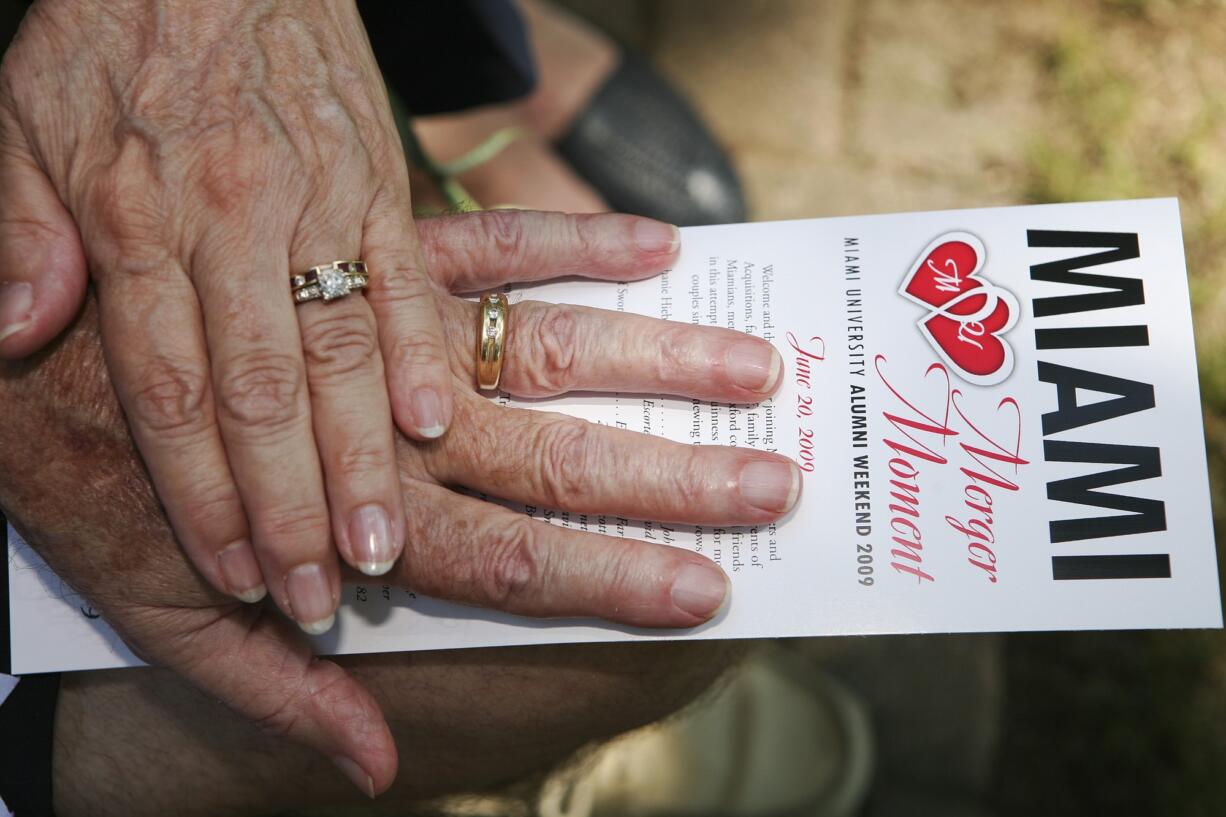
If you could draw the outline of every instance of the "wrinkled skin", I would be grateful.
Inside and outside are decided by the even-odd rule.
[[[445,439],[424,445],[401,439],[396,453],[409,522],[408,548],[392,579],[429,595],[530,615],[599,617],[640,626],[691,627],[717,612],[719,596],[697,609],[675,590],[688,571],[718,572],[717,566],[689,551],[556,528],[446,488],[458,484],[519,500],[566,510],[705,524],[760,523],[784,515],[797,500],[798,471],[786,458],[742,449],[688,446],[541,412],[504,408],[472,392],[472,349],[475,344],[475,305],[452,297],[444,305],[457,401],[455,426]],[[59,574],[93,603],[143,658],[170,668],[270,733],[285,735],[331,756],[364,792],[384,791],[395,776],[397,749],[371,694],[334,662],[315,659],[280,616],[217,593],[183,559],[138,459],[101,359],[93,304],[65,339],[32,361],[7,365],[0,380],[0,400],[7,418],[0,431],[0,506]],[[757,393],[736,384],[729,361],[746,347],[774,354],[764,342],[731,331],[672,324],[629,315],[524,301],[515,306],[503,384],[510,393],[538,397],[575,389],[657,391],[739,403],[760,398],[782,379],[777,370]],[[577,270],[616,280],[653,272],[633,250],[631,217],[495,213],[440,219],[422,226],[429,267],[442,286],[463,290]],[[746,490],[745,475],[766,466],[784,478],[774,496]]]
[[[440,437],[452,421],[452,397],[437,289],[426,276],[412,219],[407,169],[380,75],[353,0],[110,0],[40,0],[31,7],[0,70],[0,272],[1,355],[29,353],[55,334],[78,308],[88,272],[98,296],[102,340],[116,392],[178,539],[201,573],[216,587],[250,602],[265,593],[311,633],[330,627],[340,588],[339,558],[370,574],[386,573],[403,548],[405,522],[392,447],[394,424],[416,440]],[[287,296],[291,274],[344,259],[363,259],[375,272],[365,297],[296,306]],[[33,321],[15,302],[32,295]]]

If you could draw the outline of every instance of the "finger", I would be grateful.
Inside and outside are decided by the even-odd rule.
[[[405,493],[409,511],[412,557],[397,576],[401,581],[426,595],[527,616],[546,617],[596,617],[637,627],[692,627],[713,617],[725,602],[730,588],[725,574],[712,562],[688,550],[557,527],[440,487],[422,484]]]
[[[120,245],[115,254],[103,254],[96,265],[101,331],[110,374],[138,447],[178,539],[190,561],[213,587],[247,602],[258,602],[266,593],[265,585],[250,542],[244,510],[235,486],[216,423],[205,342],[195,293],[181,268],[166,258],[143,261],[137,249]]]
[[[501,407],[473,395],[457,401],[458,418],[473,432],[423,451],[430,474],[444,484],[457,484],[505,499],[579,513],[598,513],[632,518],[705,525],[751,525],[774,521],[791,510],[801,494],[801,471],[791,460],[777,454],[730,446],[692,446],[632,431],[599,425],[557,413]]]
[[[441,437],[452,422],[452,387],[436,289],[425,274],[411,213],[406,179],[404,196],[381,191],[372,205],[365,224],[362,253],[372,275],[367,297],[377,319],[379,341],[387,374],[387,387],[396,424],[407,435],[420,441]]]
[[[8,114],[0,114],[0,358],[17,359],[40,349],[67,327],[82,305],[89,276],[77,226],[48,179],[29,152],[17,129],[9,125]]]
[[[232,226],[201,240],[192,258],[192,274],[203,308],[218,422],[228,459],[248,517],[254,547],[268,588],[279,606],[307,632],[315,634],[331,629],[340,593],[339,569],[331,533],[319,454],[315,444],[299,326],[290,294],[288,257],[279,241],[246,242],[232,238],[247,231]]]
[[[418,226],[423,253],[431,276],[451,292],[467,292],[499,287],[505,283],[542,280],[573,274],[595,279],[620,281],[635,280],[657,274],[675,262],[680,244],[680,233],[674,226],[646,218],[617,214],[571,214],[505,210],[482,212],[420,220]]]
[[[297,306],[311,399],[311,413],[317,447],[321,455],[334,537],[345,562],[371,576],[386,573],[401,554],[404,540],[404,515],[395,451],[392,419],[373,313],[363,298],[356,294],[329,302],[313,301]],[[296,241],[290,267],[296,271],[323,263],[342,246],[339,237],[329,250],[319,240]]]
[[[314,748],[326,756],[365,794],[372,798],[389,787],[396,776],[398,761],[394,739],[376,701],[358,681],[334,662],[314,658],[309,645],[283,622],[250,607],[221,612],[191,611],[217,617],[195,630],[190,639],[166,639],[160,629],[143,639],[142,652],[185,677],[210,696],[220,701],[267,734],[282,736]]]
[[[752,335],[717,327],[701,327],[643,316],[584,307],[524,301],[511,307],[500,389],[522,397],[543,397],[574,391],[660,393],[733,403],[757,403],[776,391],[782,382],[783,358],[770,343]],[[479,306],[456,298],[447,308],[448,332],[454,357],[470,379],[475,378],[475,349]]]

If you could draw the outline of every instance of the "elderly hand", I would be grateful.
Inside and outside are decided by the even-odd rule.
[[[65,326],[79,307],[89,268],[97,293],[103,344],[116,391],[176,535],[198,569],[214,586],[250,602],[270,591],[279,606],[312,633],[330,626],[341,588],[336,549],[349,564],[373,575],[387,571],[402,551],[405,525],[393,451],[393,421],[413,439],[439,438],[452,421],[452,397],[436,291],[424,274],[411,213],[407,170],[380,76],[353,0],[37,0],[0,66],[0,354],[13,358],[37,349]],[[290,275],[339,259],[363,259],[373,273],[367,296],[294,307]]]
[[[508,498],[578,511],[706,524],[758,523],[780,517],[796,502],[800,471],[784,457],[743,449],[683,445],[543,412],[504,408],[471,392],[477,306],[454,297],[441,302],[451,343],[457,420],[446,438],[426,444],[401,441],[396,452],[409,525],[408,550],[392,577],[396,582],[434,596],[538,616],[594,616],[640,626],[690,627],[714,615],[726,594],[726,580],[715,564],[687,550],[563,529],[458,493],[447,486],[460,485]],[[103,368],[92,307],[66,339],[40,360],[0,368],[0,399],[7,411],[0,428],[0,505],[63,579],[88,597],[140,655],[171,668],[260,726],[321,750],[367,792],[382,791],[396,775],[396,750],[378,708],[364,689],[334,662],[313,659],[308,646],[260,606],[241,605],[212,593],[180,558],[136,457]],[[511,393],[536,396],[574,389],[661,391],[720,401],[750,402],[768,395],[781,381],[780,360],[768,343],[737,333],[609,312],[525,301],[515,306],[503,381]],[[461,291],[581,270],[598,277],[622,281],[646,265],[633,240],[639,218],[499,212],[422,222],[425,257],[438,282]]]

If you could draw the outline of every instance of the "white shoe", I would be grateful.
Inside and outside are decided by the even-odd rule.
[[[789,817],[851,817],[861,806],[871,777],[872,735],[866,708],[855,695],[831,677],[796,656],[770,646],[749,659],[722,688],[668,720],[628,734],[603,747],[577,767],[553,774],[544,784],[537,804],[540,817]]]

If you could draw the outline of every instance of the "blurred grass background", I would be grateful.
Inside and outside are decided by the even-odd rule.
[[[689,95],[730,150],[744,178],[755,220],[1026,203],[1175,195],[1181,202],[1191,284],[1219,552],[1226,532],[1226,75],[1226,3],[1221,0],[1029,0],[1009,3],[966,0],[670,0],[665,2],[570,0],[566,4],[647,53]],[[1213,632],[1036,634],[984,637],[855,640],[807,647],[867,694],[876,709],[881,762],[872,814],[1226,815],[1226,634]],[[923,713],[899,712],[889,695],[901,692]],[[944,735],[924,743],[934,723],[944,724]],[[881,684],[881,672],[898,677],[892,686]]]

